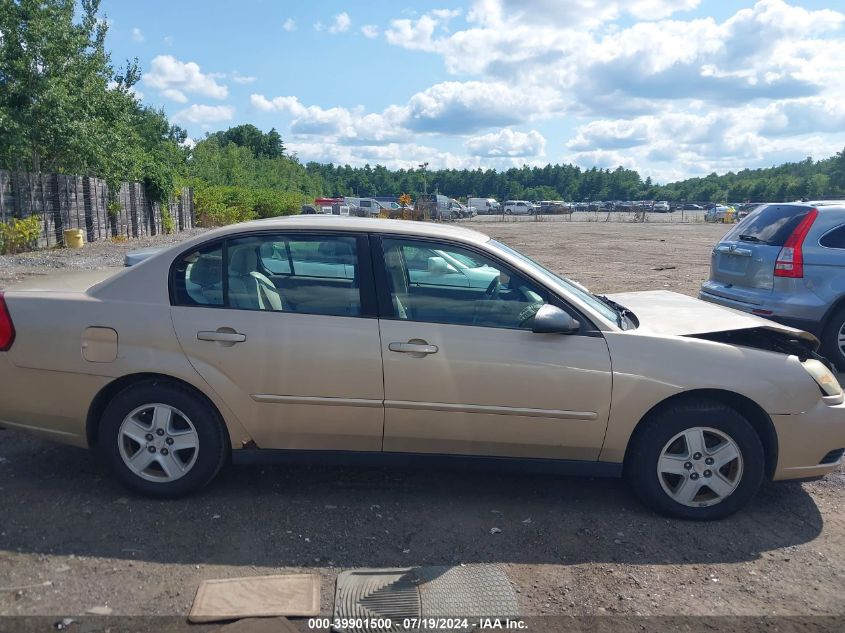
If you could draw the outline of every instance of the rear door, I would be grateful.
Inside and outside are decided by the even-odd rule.
[[[755,210],[728,232],[712,251],[710,282],[707,286],[707,293],[744,301],[753,304],[762,304],[766,293],[771,293],[774,286],[775,263],[782,248],[798,225],[811,210],[808,206],[784,205],[766,205]]]
[[[194,368],[232,409],[260,448],[369,451],[381,451],[383,428],[383,380],[379,333],[367,237],[348,234],[290,232],[262,232],[230,238],[184,254],[174,265],[171,275],[171,318],[181,346]]]

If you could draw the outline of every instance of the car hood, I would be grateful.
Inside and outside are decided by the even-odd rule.
[[[659,335],[697,336],[744,330],[763,330],[799,340],[814,351],[818,348],[819,342],[812,334],[771,321],[767,319],[670,291],[646,291],[612,294],[609,298],[632,311],[639,321],[640,329]]]

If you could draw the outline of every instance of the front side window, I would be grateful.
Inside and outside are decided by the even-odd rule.
[[[396,319],[462,325],[525,329],[531,329],[535,313],[548,301],[547,291],[488,257],[458,246],[400,239],[383,239],[383,246],[390,296]]]

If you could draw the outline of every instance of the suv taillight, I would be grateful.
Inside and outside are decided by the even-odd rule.
[[[779,253],[775,264],[774,277],[802,278],[804,274],[803,267],[803,243],[818,214],[818,209],[812,208],[796,227],[784,244]]]
[[[2,292],[0,292],[0,351],[8,351],[11,347],[15,339],[15,329]]]

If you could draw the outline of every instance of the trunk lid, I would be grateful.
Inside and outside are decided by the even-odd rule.
[[[50,291],[69,292],[84,292],[93,286],[124,270],[123,268],[104,268],[93,270],[69,270],[52,272],[48,275],[39,274],[28,277],[7,287],[5,291],[10,295],[20,291],[27,292]]]

